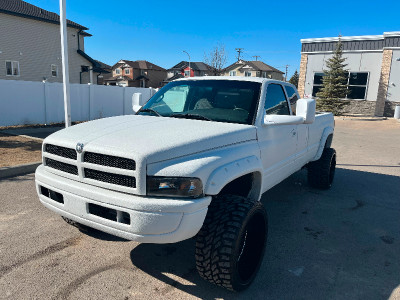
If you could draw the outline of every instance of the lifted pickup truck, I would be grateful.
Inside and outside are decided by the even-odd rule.
[[[307,167],[309,183],[314,187],[326,189],[332,185],[337,155],[331,145],[334,128],[334,119],[331,113],[315,113],[315,101],[311,99],[300,99],[294,86],[288,83],[269,79],[248,77],[200,77],[173,81],[161,89],[141,108],[136,101],[132,101],[135,114],[102,119],[76,125],[50,135],[43,143],[43,164],[36,169],[36,190],[43,205],[59,214],[70,223],[88,226],[127,239],[145,243],[173,243],[196,236],[195,256],[198,273],[206,280],[229,289],[239,291],[249,286],[255,277],[262,261],[267,237],[267,214],[260,200],[263,193],[303,167]]]

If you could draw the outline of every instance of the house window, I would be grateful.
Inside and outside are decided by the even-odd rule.
[[[364,100],[366,98],[366,94],[368,79],[368,72],[351,72],[349,73],[348,84],[348,91],[347,98],[350,99],[360,99]]]
[[[313,87],[312,94],[313,97],[316,97],[316,95],[320,90],[322,86],[324,73],[314,73]]]
[[[189,70],[185,70],[184,73],[185,77],[190,77],[190,71]]]
[[[144,88],[146,87],[146,83],[144,79],[142,80],[141,81],[141,87]]]
[[[142,76],[147,75],[147,71],[143,70],[141,70],[141,74]]]
[[[131,69],[127,68],[125,70],[125,75],[129,75],[130,74],[130,70]]]
[[[245,77],[251,77],[251,73],[252,72],[248,71],[243,72],[245,73]]]
[[[58,77],[58,66],[53,64],[51,66],[51,71],[52,77]]]
[[[6,75],[9,76],[18,76],[20,75],[19,66],[19,62],[17,61],[6,61]]]
[[[119,75],[120,75],[121,71],[120,68],[117,68],[115,71],[116,74]]]
[[[267,72],[263,71],[262,73],[262,77],[265,78],[267,78]]]
[[[229,76],[236,76],[236,71],[230,71],[229,74]]]
[[[352,99],[357,99],[364,100],[366,97],[366,93],[368,81],[368,77],[369,73],[367,72],[350,72],[347,76],[348,92],[345,98]],[[314,76],[312,96],[316,97],[316,95],[320,90],[322,86],[324,73],[315,73]]]

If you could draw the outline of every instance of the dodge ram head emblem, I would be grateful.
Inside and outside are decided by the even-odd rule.
[[[78,153],[82,153],[84,145],[83,143],[77,143],[76,148],[76,150]]]

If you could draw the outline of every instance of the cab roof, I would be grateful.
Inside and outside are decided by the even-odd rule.
[[[269,81],[278,81],[284,83],[284,82],[277,80],[267,78],[255,77],[232,76],[202,76],[200,77],[187,77],[175,80],[175,81],[179,81],[198,80],[226,80],[239,81],[243,81],[256,82],[261,83]]]

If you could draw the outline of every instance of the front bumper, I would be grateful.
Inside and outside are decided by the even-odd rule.
[[[195,236],[202,226],[211,200],[210,196],[194,199],[150,198],[113,191],[82,183],[56,175],[47,171],[45,166],[41,165],[37,169],[35,175],[36,187],[39,198],[43,205],[61,215],[77,222],[110,234],[130,240],[146,243],[173,243]],[[90,213],[89,208],[90,204],[128,214],[130,218],[130,224],[126,224],[112,220]],[[63,196],[63,203],[57,202],[41,193],[41,187],[57,192]]]

